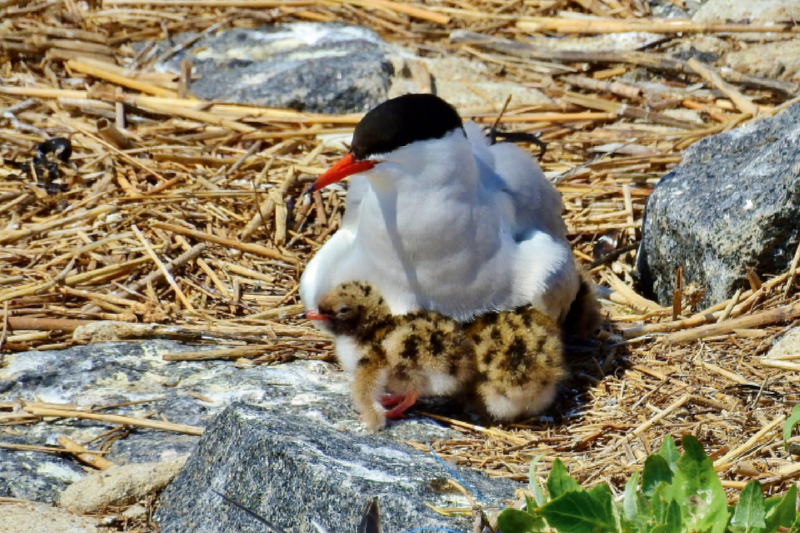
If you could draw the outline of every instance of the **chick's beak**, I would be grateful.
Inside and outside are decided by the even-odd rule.
[[[323,188],[331,184],[339,181],[351,175],[363,172],[374,167],[375,163],[367,160],[363,161],[356,161],[352,153],[348,153],[332,167],[317,179],[309,188],[307,192],[312,192]]]
[[[305,319],[313,321],[321,321],[326,320],[330,317],[322,313],[317,310],[310,310],[305,312]]]

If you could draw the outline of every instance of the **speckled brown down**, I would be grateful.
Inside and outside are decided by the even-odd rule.
[[[558,383],[566,377],[559,328],[551,319],[528,305],[513,311],[488,313],[468,323],[462,324],[436,312],[420,311],[392,317],[386,303],[372,286],[358,282],[348,282],[338,286],[321,298],[318,310],[308,314],[310,319],[325,320],[328,329],[340,339],[344,337],[355,343],[355,349],[337,350],[342,365],[354,374],[352,389],[355,404],[370,429],[374,431],[384,427],[386,418],[398,417],[420,396],[464,396],[474,401],[488,414],[498,420],[509,420],[524,415],[533,415],[547,408],[555,396]],[[397,405],[392,410],[384,411],[381,406]],[[350,353],[354,354],[355,360],[347,360]]]

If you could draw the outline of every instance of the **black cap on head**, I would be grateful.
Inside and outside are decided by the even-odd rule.
[[[409,94],[386,101],[368,112],[355,128],[351,151],[356,160],[363,160],[374,154],[387,153],[416,141],[441,138],[449,132],[462,126],[462,122],[456,110],[449,104],[437,96],[426,94]]]

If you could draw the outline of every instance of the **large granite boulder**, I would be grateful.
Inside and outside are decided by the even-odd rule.
[[[367,431],[350,404],[348,376],[330,363],[303,360],[272,366],[262,365],[239,369],[231,361],[164,361],[163,354],[199,349],[162,340],[139,343],[101,343],[54,351],[32,351],[4,355],[6,366],[0,368],[0,401],[46,402],[96,408],[136,402],[101,412],[139,417],[152,413],[156,419],[163,415],[173,423],[202,427],[231,403],[239,401],[261,406],[293,419],[304,417],[344,431],[358,434]],[[0,496],[52,503],[66,487],[87,474],[74,457],[30,451],[0,449]],[[119,465],[171,461],[188,456],[200,440],[196,435],[133,427],[121,437],[114,440],[105,458]],[[57,435],[64,435],[78,442],[92,441],[117,425],[109,422],[63,418],[27,425],[17,425],[1,440],[17,444],[58,446]],[[417,440],[449,438],[458,434],[430,420],[413,417],[389,426],[385,434],[398,440]],[[93,441],[90,449],[95,449],[102,441]]]
[[[264,525],[251,515],[225,501],[219,493],[247,508],[283,530],[301,533],[319,533],[318,525],[328,532],[356,532],[365,503],[375,496],[378,500],[383,531],[400,532],[420,528],[447,528],[458,531],[471,530],[470,516],[446,517],[429,508],[470,508],[469,500],[446,482],[457,479],[432,456],[382,436],[354,435],[307,417],[296,417],[284,413],[237,404],[230,407],[212,422],[184,469],[162,494],[156,520],[163,533],[195,532],[200,533],[239,533],[264,531]],[[468,469],[457,467],[459,481],[474,491],[473,497],[488,507],[512,500],[517,484],[507,480],[493,480]]]
[[[749,267],[762,276],[787,271],[800,239],[800,105],[795,105],[775,116],[700,141],[685,151],[680,165],[662,178],[650,197],[646,206],[638,265],[644,287],[663,305],[670,305],[675,286],[676,270],[681,265],[685,283],[694,283],[706,291],[702,304],[711,305],[729,298],[736,289],[747,286],[745,269]]]

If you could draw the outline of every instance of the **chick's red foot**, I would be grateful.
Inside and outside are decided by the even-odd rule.
[[[386,408],[393,407],[401,403],[406,399],[406,395],[400,394],[390,394],[384,395],[379,399],[379,404]]]
[[[418,393],[416,391],[412,391],[405,395],[395,395],[402,397],[402,400],[392,409],[385,413],[385,417],[391,419],[403,417],[406,410],[414,405],[418,397]]]

